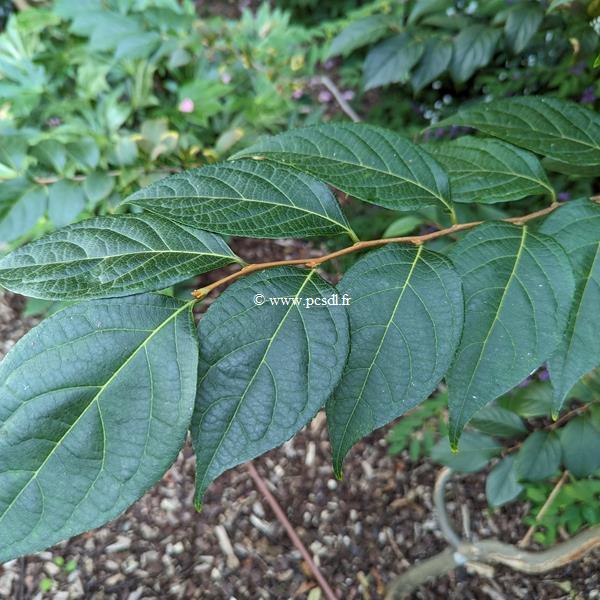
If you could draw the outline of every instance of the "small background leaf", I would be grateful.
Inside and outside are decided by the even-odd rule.
[[[521,493],[524,488],[517,480],[514,457],[509,455],[500,461],[489,474],[486,480],[486,495],[489,505],[493,507],[499,507],[512,501]]]

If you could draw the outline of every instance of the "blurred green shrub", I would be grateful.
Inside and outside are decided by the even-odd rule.
[[[402,94],[382,93],[373,104],[370,120],[376,119],[396,127],[405,126],[418,120],[434,122],[454,111],[457,103],[482,96],[501,97],[508,95],[549,94],[593,104],[600,95],[600,83],[593,65],[598,54],[600,25],[600,5],[597,1],[577,0],[551,3],[539,0],[491,0],[486,2],[471,0],[420,0],[398,3],[376,0],[349,14],[346,19],[327,31],[335,33],[324,57],[341,61],[339,69],[343,84],[367,90],[395,84],[402,86]],[[409,88],[413,98],[405,94]]]
[[[83,1],[57,0],[51,7],[33,8],[11,15],[0,40],[0,247],[13,246],[54,226],[62,226],[86,214],[111,212],[133,183],[144,184],[171,171],[217,159],[239,143],[250,143],[257,135],[291,125],[302,107],[292,96],[316,60],[307,52],[313,33],[289,23],[289,14],[263,4],[253,15],[248,9],[235,21],[217,17],[199,21],[190,0],[87,0]]]

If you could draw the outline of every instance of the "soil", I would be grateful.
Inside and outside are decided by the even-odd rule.
[[[209,488],[201,514],[193,509],[194,457],[189,443],[157,486],[115,521],[102,528],[81,535],[41,553],[0,565],[0,598],[105,599],[194,599],[221,600],[321,598],[310,572],[256,488],[244,465],[227,472]],[[334,480],[324,415],[320,415],[291,441],[254,462],[333,589],[342,600],[376,600],[383,597],[386,583],[411,565],[438,552],[446,546],[432,513],[431,493],[438,467],[427,461],[412,462],[407,455],[389,456],[385,427],[356,446],[347,458],[344,481]],[[507,600],[518,598],[553,599],[564,598],[591,599],[600,597],[599,552],[594,552],[571,566],[539,577],[527,576],[502,568],[476,573],[461,568],[420,588],[412,597],[419,599],[445,598]],[[516,543],[527,531],[521,522],[524,506],[489,512],[484,497],[485,473],[457,477],[451,488],[448,505],[450,513],[460,524],[460,507],[467,506],[473,535]],[[253,262],[321,254],[325,249],[295,241],[275,241],[257,245],[247,240],[232,240],[232,246],[240,255]],[[0,358],[37,320],[21,317],[23,298],[7,293],[0,297]],[[212,273],[197,284],[205,285],[216,277]],[[52,589],[43,593],[40,586]]]

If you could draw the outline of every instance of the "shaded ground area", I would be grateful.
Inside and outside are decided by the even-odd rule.
[[[66,600],[71,598],[150,599],[273,599],[306,598],[314,586],[310,573],[257,490],[243,466],[228,472],[209,488],[202,514],[193,510],[194,460],[189,444],[159,484],[112,524],[30,557],[0,566],[0,598],[47,598]],[[383,429],[353,449],[345,466],[345,481],[333,480],[324,418],[320,413],[310,426],[288,443],[254,462],[329,582],[343,600],[382,598],[387,581],[416,562],[445,548],[432,515],[431,492],[438,467],[425,462],[412,463],[406,456],[389,457]],[[477,575],[460,570],[417,591],[413,598],[427,599],[450,598],[509,600],[516,598],[554,599],[563,598],[592,599],[600,596],[600,572],[598,568],[599,551],[572,566],[541,577],[526,577],[503,568]],[[457,478],[450,495],[449,511],[457,518],[462,504],[468,506],[473,534],[482,538],[493,536],[514,544],[525,534],[517,508],[489,513],[485,500],[482,474]],[[8,294],[0,298],[0,357],[36,320],[19,318],[24,301],[18,297]],[[270,242],[257,248],[245,240],[232,244],[239,254],[253,261],[271,260],[322,253],[299,242]],[[65,560],[62,566],[55,564],[58,556]],[[53,589],[40,593],[40,586]]]

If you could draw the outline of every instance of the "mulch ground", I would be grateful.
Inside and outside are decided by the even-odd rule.
[[[202,513],[193,511],[194,457],[188,444],[157,486],[111,524],[58,545],[48,551],[0,565],[0,598],[105,599],[257,599],[320,598],[309,571],[242,466],[226,473],[209,488]],[[386,582],[416,562],[437,553],[445,547],[432,513],[431,494],[438,467],[426,461],[413,462],[405,455],[390,457],[383,428],[355,447],[347,459],[344,482],[333,479],[325,422],[322,414],[291,441],[254,462],[327,579],[342,600],[383,598]],[[570,566],[541,577],[526,576],[501,567],[473,575],[462,568],[423,587],[412,596],[419,599],[591,599],[600,597],[599,551]],[[516,543],[527,530],[520,522],[524,507],[489,512],[484,497],[484,473],[455,478],[449,494],[449,512],[458,520],[461,505],[468,507],[473,535]],[[20,317],[24,299],[7,293],[0,298],[0,358],[36,321]],[[322,253],[297,242],[272,242],[259,248],[242,241],[233,244],[240,255],[254,261]],[[57,556],[72,564],[70,570],[55,564]],[[51,591],[41,593],[40,584],[53,582]]]

